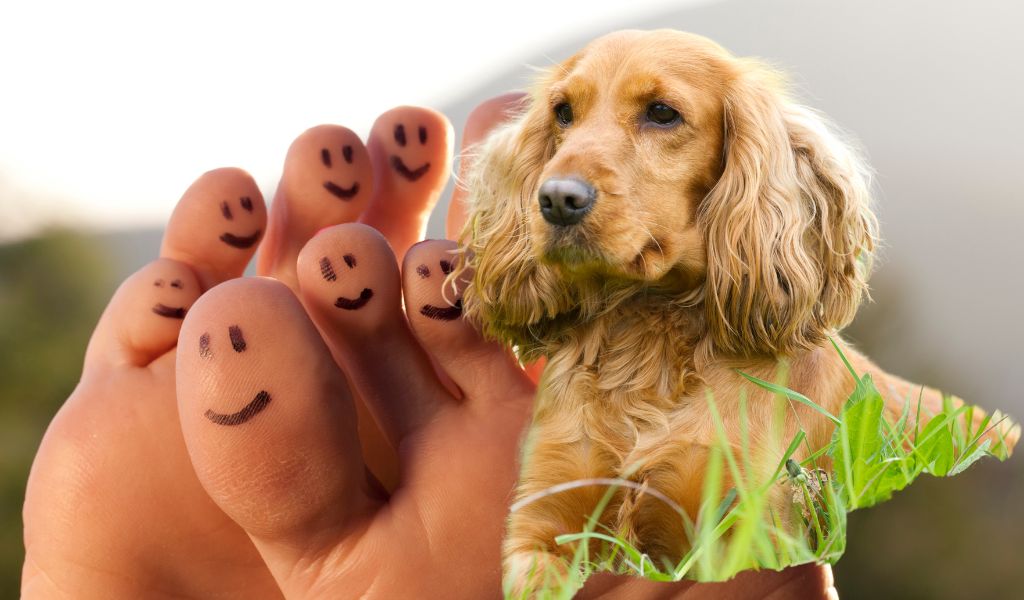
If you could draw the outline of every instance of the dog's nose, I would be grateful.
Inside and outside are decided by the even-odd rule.
[[[592,207],[596,198],[596,190],[589,184],[579,179],[573,178],[550,178],[541,185],[539,191],[539,202],[542,214],[546,221],[553,224],[565,226],[578,224]]]

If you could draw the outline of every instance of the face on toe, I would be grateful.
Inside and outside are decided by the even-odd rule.
[[[169,293],[164,297],[158,298],[152,307],[152,312],[160,317],[182,320],[187,312],[186,302],[190,305],[194,299],[194,295],[185,292],[186,285],[181,278],[176,277],[168,281],[160,276],[153,281],[153,287],[164,289]]]
[[[372,195],[373,180],[369,157],[365,147],[357,135],[347,128],[334,125],[322,125],[306,131],[295,140],[289,150],[282,184],[291,198],[312,197],[319,202],[351,203],[366,200]]]
[[[338,296],[334,304],[337,308],[345,310],[358,310],[364,307],[374,296],[373,288],[363,287],[356,297]],[[330,257],[325,255],[320,258],[319,263],[322,278],[328,282],[338,282],[338,272]],[[338,269],[342,269],[342,277],[347,280],[352,277],[344,271],[357,269],[358,261],[355,254],[347,253],[341,257],[341,262],[337,265]]]
[[[444,132],[438,130],[437,125],[430,120],[414,114],[397,114],[393,121],[385,126],[390,135],[382,136],[383,145],[387,154],[388,165],[399,178],[409,182],[417,182],[434,168],[430,157],[436,156],[440,144],[444,144]]]
[[[184,319],[202,291],[193,271],[183,264],[174,260],[163,258],[150,262],[127,279],[122,285],[108,311],[109,317],[119,323],[120,337],[128,348],[136,349],[149,356],[165,351],[173,346]]]
[[[238,325],[231,325],[221,330],[204,331],[198,338],[198,353],[201,359],[205,361],[225,359],[235,354],[243,354],[248,350],[249,346],[242,328]],[[235,426],[243,424],[251,420],[264,410],[271,402],[271,395],[265,390],[261,390],[255,392],[251,400],[239,409],[233,411],[221,412],[212,408],[207,408],[203,414],[212,423],[223,426]]]
[[[461,294],[455,300],[443,306],[428,303],[421,306],[419,312],[425,317],[441,321],[452,321],[461,317],[463,310]],[[427,263],[421,263],[416,268],[416,273],[419,278],[424,279],[435,277],[444,278],[453,271],[453,264],[451,259],[443,258],[437,261],[435,270]],[[442,292],[453,293],[449,287],[443,287]]]
[[[229,246],[240,249],[248,249],[254,246],[259,240],[262,233],[262,221],[256,218],[255,211],[255,205],[251,196],[240,196],[222,200],[219,205],[220,216],[227,222],[226,227],[229,231],[222,232],[219,239]]]

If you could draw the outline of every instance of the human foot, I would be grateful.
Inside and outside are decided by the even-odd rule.
[[[174,348],[183,318],[204,288],[241,274],[265,228],[266,214],[261,194],[248,174],[236,169],[222,169],[204,174],[186,191],[170,222],[160,257],[124,281],[100,320],[87,350],[81,382],[50,424],[32,468],[24,508],[26,560],[23,576],[23,597],[273,597],[279,592],[244,532],[217,508],[199,485],[182,441],[174,396]]]
[[[272,597],[280,595],[247,537],[208,498],[199,485],[184,450],[173,397],[173,349],[182,318],[200,292],[228,278],[239,276],[265,234],[267,217],[261,195],[249,176],[235,169],[222,169],[203,176],[190,188],[175,211],[164,239],[162,255],[171,259],[154,262],[125,282],[111,303],[92,340],[81,385],[54,420],[37,457],[26,500],[26,563],[23,575],[24,597],[54,596],[63,593],[77,597],[158,595]],[[275,252],[261,253],[279,265],[287,265],[311,234],[323,226],[359,218],[372,193],[372,170],[361,142],[348,136],[333,155],[333,164],[353,164],[351,174],[364,180],[363,201],[341,210],[324,210],[324,206],[282,201],[278,209],[290,207],[290,222],[272,224],[265,235],[278,241]],[[443,142],[432,147],[436,164],[446,165],[450,125],[433,111],[407,107],[386,113],[384,117],[421,121]],[[432,188],[401,198],[413,215],[404,233],[414,235],[422,213],[437,199]],[[300,188],[311,169],[304,157],[292,152],[286,162],[286,181]],[[329,143],[348,131],[334,125],[313,129],[295,142]],[[399,223],[396,243],[409,244]],[[276,273],[287,279],[289,269],[283,266]]]
[[[287,597],[350,597],[368,593],[381,598],[428,597],[488,597],[500,590],[499,548],[508,498],[515,476],[515,455],[521,430],[529,412],[534,387],[504,347],[481,340],[467,323],[457,318],[458,290],[441,291],[454,246],[449,242],[424,242],[406,255],[401,286],[396,262],[380,234],[359,225],[339,225],[320,234],[301,252],[298,274],[302,303],[284,285],[268,280],[234,280],[204,295],[189,313],[179,338],[178,395],[183,432],[198,476],[214,501],[249,533]],[[379,392],[369,399],[383,428],[401,444],[403,483],[388,500],[363,481],[364,464],[355,430],[354,409],[345,381],[320,333],[352,359],[350,370]],[[460,400],[449,393],[436,376],[427,351],[463,392]],[[210,418],[208,412],[245,415],[228,426]],[[241,332],[246,342],[241,352],[231,342],[232,327]],[[337,300],[364,297],[363,290],[373,291],[357,309]],[[267,399],[258,412],[245,409],[263,393]],[[408,322],[401,312],[401,293],[408,308]],[[352,269],[343,259],[352,256]]]

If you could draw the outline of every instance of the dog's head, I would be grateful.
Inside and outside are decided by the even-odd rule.
[[[530,349],[549,341],[564,327],[594,318],[614,305],[653,293],[698,310],[712,351],[743,355],[783,353],[821,342],[826,334],[849,323],[865,290],[876,226],[870,210],[865,168],[815,113],[788,100],[775,73],[758,63],[733,57],[706,38],[667,30],[651,32],[623,31],[599,39],[543,75],[520,118],[494,134],[481,148],[467,183],[470,191],[470,217],[462,236],[475,275],[465,298],[466,311],[492,334]]]

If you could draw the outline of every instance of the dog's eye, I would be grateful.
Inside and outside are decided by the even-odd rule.
[[[681,115],[674,109],[663,103],[655,102],[648,106],[646,114],[646,119],[651,122],[659,126],[670,126],[681,122]]]
[[[554,111],[558,124],[564,127],[571,125],[573,120],[573,112],[571,106],[567,103],[563,102],[554,107]]]

